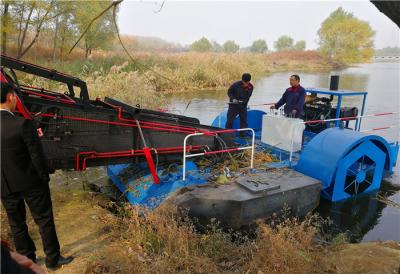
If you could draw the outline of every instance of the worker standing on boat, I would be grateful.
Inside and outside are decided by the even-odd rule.
[[[46,158],[44,154],[41,142],[31,120],[20,117],[13,114],[16,108],[17,101],[17,97],[11,85],[6,83],[1,83],[1,101],[0,105],[1,123],[1,201],[6,211],[14,242],[17,252],[27,257],[34,262],[36,262],[36,247],[29,234],[26,222],[26,213],[25,202],[28,206],[32,216],[38,226],[42,240],[44,252],[46,256],[45,262],[48,269],[55,269],[72,261],[72,257],[65,258],[60,255],[60,247],[55,228],[49,185],[49,170]]]
[[[304,118],[304,113],[303,108],[304,106],[306,93],[304,88],[300,84],[300,79],[299,75],[291,75],[290,79],[290,83],[291,87],[286,90],[283,95],[281,99],[275,104],[270,107],[272,109],[278,109],[285,104],[284,111],[285,115],[290,117],[297,118]]]
[[[242,76],[242,80],[236,82],[232,84],[228,90],[229,102],[229,107],[228,111],[227,116],[226,128],[231,129],[233,126],[234,119],[239,115],[240,119],[240,128],[247,128],[247,105],[253,91],[253,85],[250,83],[251,79],[251,75],[248,73],[244,73]]]

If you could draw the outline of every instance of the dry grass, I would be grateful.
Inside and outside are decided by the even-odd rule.
[[[209,53],[185,53],[161,54],[139,53],[135,55],[138,61],[167,78],[161,77],[154,73],[127,61],[125,57],[110,53],[99,53],[90,60],[84,60],[77,55],[76,59],[53,63],[47,60],[37,61],[38,64],[50,67],[81,78],[87,82],[88,87],[91,98],[110,96],[131,104],[140,104],[143,108],[158,109],[164,106],[166,102],[163,94],[205,89],[219,90],[227,87],[234,81],[240,79],[242,72],[250,72],[256,80],[274,71],[295,69],[299,70],[303,69],[307,70],[327,68],[333,67],[316,52],[309,51],[307,52],[285,52],[266,54],[247,54],[243,53],[233,54]],[[20,74],[20,82],[62,92],[66,92],[66,87],[53,82],[30,75]]]
[[[400,209],[400,203],[393,200],[388,197],[388,195],[383,192],[378,192],[376,195],[376,199],[380,202],[394,208]],[[400,191],[398,191],[396,192],[400,192]]]
[[[317,267],[319,261],[318,254],[318,249],[313,243],[317,231],[308,220],[301,222],[294,218],[274,227],[263,223],[259,223],[258,237],[251,239],[243,234],[224,231],[215,223],[208,227],[208,231],[202,234],[197,233],[190,220],[173,208],[169,207],[162,207],[155,211],[143,213],[142,209],[135,207],[125,207],[120,213],[121,219],[103,220],[112,226],[113,236],[109,245],[102,250],[97,252],[93,260],[89,263],[85,273],[229,273],[233,272],[246,273],[297,273],[310,273],[318,269],[319,274],[328,271],[323,267]]]
[[[134,52],[134,58],[141,64],[145,65],[164,77],[158,75],[148,70],[143,66],[128,61],[127,56],[121,53],[109,51],[96,51],[89,59],[85,60],[81,52],[77,51],[63,60],[52,61],[50,50],[38,45],[25,59],[29,61],[61,71],[81,78],[88,81],[95,82],[97,77],[101,79],[97,81],[114,80],[122,80],[117,78],[125,77],[123,72],[136,72],[135,76],[129,74],[125,82],[129,81],[132,88],[145,86],[144,93],[148,87],[156,91],[167,93],[200,90],[214,90],[225,89],[234,81],[239,80],[243,72],[250,72],[255,80],[277,71],[305,71],[326,70],[334,68],[338,65],[330,62],[315,51],[304,51],[300,52],[292,51],[263,54],[243,53],[228,54],[222,53],[197,53],[193,52],[175,53],[164,53]],[[97,94],[98,85],[94,85],[89,91],[93,94]],[[112,76],[108,77],[108,73],[114,74],[117,66],[117,77]],[[9,54],[14,55],[11,49]],[[121,86],[126,87],[126,83]]]
[[[202,233],[198,233],[187,215],[170,206],[163,206],[152,212],[140,208],[127,205],[120,207],[106,201],[98,196],[92,196],[79,189],[80,183],[76,181],[71,186],[53,184],[60,192],[52,192],[56,223],[63,251],[76,256],[75,262],[60,271],[64,273],[234,273],[309,273],[313,272],[324,273],[328,270],[327,266],[318,266],[321,261],[320,252],[325,247],[317,247],[314,243],[315,236],[319,233],[309,218],[302,222],[295,219],[288,219],[278,225],[270,225],[260,222],[257,232],[250,234],[222,230],[215,221]],[[38,246],[39,255],[43,256],[36,226],[29,215],[29,225],[33,237]],[[11,239],[6,221],[6,217],[2,208],[1,213],[2,230],[2,239]],[[117,215],[112,215],[95,204],[100,203],[118,209]]]
[[[91,100],[92,99],[109,97],[117,99],[132,105],[135,105],[139,104],[142,108],[153,109],[157,110],[161,108],[166,104],[166,100],[163,94],[157,91],[154,85],[149,78],[137,71],[126,70],[127,62],[120,65],[115,65],[111,67],[107,73],[106,73],[101,69],[92,73],[84,78],[87,84]],[[20,82],[26,84],[35,86],[63,93],[67,91],[67,87],[58,83],[52,82],[42,78],[35,77],[31,75],[21,74]]]
[[[120,66],[113,66],[108,73],[104,74],[98,72],[91,75],[85,79],[87,83],[91,96],[95,97],[99,97],[103,99],[107,96],[121,100],[130,104],[138,104],[142,107],[150,109],[155,109],[160,108],[165,105],[166,101],[163,95],[156,91],[149,78],[147,78],[137,71],[124,71],[124,69],[128,63],[126,62]]]
[[[178,54],[166,54],[158,56],[157,66],[154,69],[173,81],[168,81],[161,78],[155,78],[155,82],[159,90],[170,92],[175,92],[191,90],[212,89],[219,89],[227,87],[234,81],[240,79],[243,72],[250,72],[256,79],[266,75],[271,72],[266,65],[261,55],[247,54],[228,54],[206,53],[182,53]]]
[[[270,53],[266,57],[267,62],[269,62],[275,70],[282,71],[292,70],[297,71],[314,71],[330,69],[337,68],[341,66],[341,64],[332,61],[324,57],[317,51],[311,50],[307,51],[283,51]]]
[[[158,77],[150,72],[145,72],[153,79],[157,90],[168,92],[177,92],[197,90],[216,90],[226,88],[234,81],[239,80],[243,72],[250,72],[255,80],[277,71],[293,70],[298,71],[330,69],[336,66],[325,59],[315,51],[299,52],[292,51],[267,54],[239,53],[234,54],[212,53],[198,53],[190,52],[186,53],[160,54],[139,54],[137,59],[149,66],[172,81],[169,81],[161,77]]]

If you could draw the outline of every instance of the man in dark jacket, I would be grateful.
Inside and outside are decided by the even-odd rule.
[[[226,128],[231,129],[233,126],[234,119],[239,115],[240,119],[240,128],[247,128],[247,105],[253,91],[253,86],[250,82],[252,76],[248,73],[244,73],[242,76],[242,80],[236,82],[232,84],[228,90],[229,102],[229,107],[228,111],[227,116]]]
[[[49,171],[47,163],[42,147],[41,142],[31,120],[26,119],[14,115],[12,111],[16,108],[17,97],[11,85],[6,83],[1,83],[1,101],[0,105],[1,125],[1,201],[7,213],[9,223],[17,252],[36,262],[35,245],[28,232],[28,228],[26,224],[26,214],[25,203],[27,204],[36,223],[39,227],[46,259],[46,266],[51,269],[55,269],[72,261],[72,257],[65,258],[60,255],[60,248],[55,228],[49,186]]]
[[[285,115],[296,118],[304,118],[304,113],[303,108],[304,106],[306,93],[304,88],[300,84],[300,77],[297,75],[292,75],[290,78],[290,83],[291,87],[287,89],[284,93],[282,97],[276,104],[271,106],[271,109],[278,109],[285,104],[284,111]]]

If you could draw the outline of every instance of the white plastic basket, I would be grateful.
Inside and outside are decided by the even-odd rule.
[[[300,123],[304,122],[300,119],[294,118],[290,118],[280,115],[264,115],[262,122],[262,128],[261,141],[266,144],[288,151],[292,150],[291,146],[293,137],[293,152],[301,150],[302,138],[305,125]]]

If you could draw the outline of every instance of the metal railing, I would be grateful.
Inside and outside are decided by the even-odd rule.
[[[254,157],[255,139],[255,131],[251,128],[244,128],[240,129],[228,129],[215,131],[196,133],[190,134],[185,137],[183,147],[183,182],[186,178],[186,159],[189,158],[207,155],[237,151],[242,150],[251,149],[250,168],[253,168]],[[221,133],[228,133],[241,132],[243,131],[250,131],[252,134],[252,141],[251,146],[245,146],[241,147],[229,148],[219,150],[211,151],[205,151],[202,153],[188,154],[186,149],[187,145],[187,140],[192,137],[197,136],[205,135],[206,136],[215,136]]]

